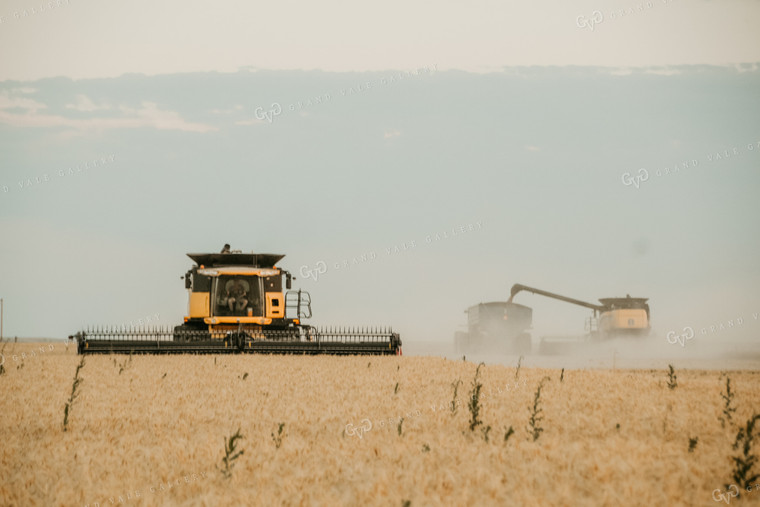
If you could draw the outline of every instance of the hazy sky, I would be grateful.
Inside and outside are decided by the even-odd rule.
[[[185,252],[218,251],[226,241],[238,249],[287,254],[282,263],[313,296],[314,324],[391,324],[408,340],[450,340],[465,320],[464,308],[482,301],[506,300],[510,285],[518,282],[590,301],[627,294],[651,298],[653,327],[661,340],[670,329],[719,325],[742,316],[743,327],[708,333],[703,339],[718,340],[757,335],[760,325],[759,210],[760,172],[760,1],[560,2],[446,4],[438,2],[363,4],[336,2],[317,5],[177,2],[94,2],[73,0],[38,12],[39,3],[2,2],[0,9],[0,295],[5,301],[5,335],[64,337],[87,323],[119,324],[159,314],[161,324],[179,324],[187,306],[181,274],[191,265]],[[516,301],[534,307],[534,335],[581,332],[587,310],[522,293]],[[328,268],[314,281],[315,267]]]
[[[241,67],[288,70],[363,71],[412,68],[428,62],[437,62],[441,70],[456,69],[474,72],[494,72],[505,66],[555,65],[658,66],[689,64],[730,64],[760,61],[760,3],[756,0],[674,0],[630,1],[586,0],[574,2],[424,1],[351,2],[340,0],[317,2],[275,2],[166,0],[159,2],[140,0],[130,2],[83,0],[54,0],[52,9],[48,3],[4,0],[0,6],[0,79],[35,79],[54,76],[81,78],[116,77],[126,73],[165,74],[200,71],[236,72]]]

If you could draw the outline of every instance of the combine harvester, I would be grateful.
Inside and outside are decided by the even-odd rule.
[[[173,328],[162,329],[88,328],[68,338],[77,340],[79,354],[106,353],[266,353],[274,354],[401,355],[401,341],[399,335],[388,328],[373,329],[365,328],[337,328],[321,329],[302,323],[302,319],[311,318],[311,300],[308,292],[291,290],[291,280],[295,278],[287,271],[275,266],[285,255],[245,253],[229,250],[229,244],[219,253],[186,254],[196,263],[184,276],[189,295],[188,315],[184,319],[184,323]],[[284,276],[287,293],[282,290]]]
[[[585,346],[619,337],[640,337],[650,335],[650,312],[647,298],[633,298],[628,295],[624,298],[599,298],[600,304],[590,303],[519,284],[515,284],[511,289],[511,294],[508,302],[512,303],[514,298],[519,292],[524,291],[585,307],[593,310],[593,315],[586,320],[586,335],[575,337],[542,337],[539,347],[539,353],[548,355],[569,353],[581,349]]]
[[[520,291],[525,291],[588,308],[593,311],[593,316],[586,319],[586,334],[582,336],[566,337],[542,337],[539,346],[539,354],[562,354],[577,350],[587,344],[596,343],[621,336],[646,336],[650,331],[648,298],[604,298],[599,300],[601,304],[589,303],[516,283],[511,289],[509,301],[481,303],[470,307],[465,311],[468,315],[467,332],[460,331],[455,333],[455,346],[457,353],[514,354],[526,354],[531,352],[532,345],[530,331],[532,323],[532,308],[512,302],[514,298]]]

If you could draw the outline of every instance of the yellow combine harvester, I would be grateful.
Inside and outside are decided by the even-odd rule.
[[[77,340],[79,353],[223,353],[228,352],[320,354],[401,354],[401,341],[399,335],[390,329],[348,328],[319,329],[301,322],[312,316],[309,292],[290,290],[292,277],[289,272],[275,266],[285,255],[245,253],[229,250],[229,244],[220,253],[187,254],[196,264],[183,276],[189,293],[188,315],[184,319],[184,323],[171,329],[131,329],[103,327],[81,331],[68,338]]]

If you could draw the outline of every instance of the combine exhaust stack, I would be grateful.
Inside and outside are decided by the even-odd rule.
[[[319,328],[301,323],[302,319],[311,317],[311,296],[302,290],[282,292],[282,277],[286,280],[285,287],[290,290],[292,275],[274,265],[285,256],[277,254],[244,254],[238,251],[229,251],[226,247],[221,254],[187,254],[197,263],[185,276],[185,285],[190,295],[189,312],[183,324],[173,328],[167,327],[133,328],[103,327],[88,328],[68,337],[77,341],[77,349],[80,354],[111,353],[145,353],[160,354],[183,353],[263,353],[272,354],[401,355],[401,337],[390,328]]]

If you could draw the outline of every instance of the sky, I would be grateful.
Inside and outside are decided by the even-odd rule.
[[[21,0],[4,0],[0,9],[0,79],[35,80],[43,77],[66,76],[76,79],[118,77],[126,73],[163,74],[212,71],[235,72],[241,68],[273,70],[320,70],[332,72],[356,72],[412,68],[428,62],[437,62],[441,70],[454,69],[480,73],[497,72],[507,66],[536,66],[599,65],[611,67],[754,63],[760,60],[757,29],[760,5],[756,0],[683,0],[559,2],[555,0],[524,2],[477,1],[464,4],[452,1],[390,1],[379,3],[328,0],[320,3],[223,1],[212,4],[198,0],[107,2],[92,0],[61,0],[60,5]]]
[[[480,302],[507,300],[511,284],[521,283],[587,301],[627,295],[650,298],[654,339],[688,326],[706,331],[698,339],[715,342],[756,338],[760,327],[759,205],[760,175],[760,1],[549,2],[475,2],[295,3],[108,2],[64,1],[47,3],[0,1],[0,296],[4,301],[4,336],[62,338],[89,324],[123,324],[143,319],[169,326],[181,323],[188,302],[181,277],[191,264],[186,252],[218,251],[225,242],[240,250],[287,254],[280,265],[297,275],[296,285],[312,293],[315,325],[392,325],[405,340],[449,343],[466,322],[465,308]],[[534,336],[582,333],[588,310],[524,293],[515,300],[534,308]]]

